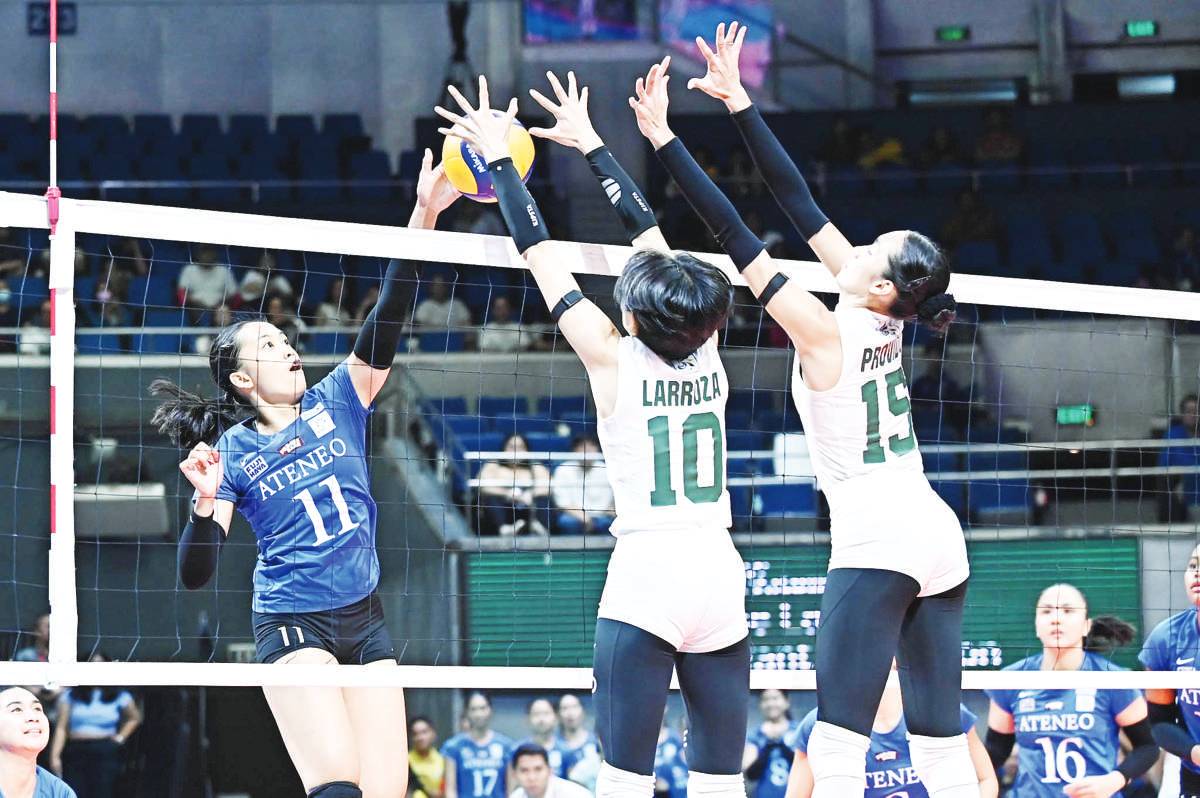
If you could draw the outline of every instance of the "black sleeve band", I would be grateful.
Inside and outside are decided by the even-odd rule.
[[[761,305],[766,307],[782,287],[787,283],[790,278],[781,272],[777,272],[768,283],[758,298]]]
[[[420,275],[420,268],[413,262],[393,259],[389,261],[377,302],[365,319],[355,342],[354,354],[375,369],[386,369],[391,367],[397,351],[408,311],[414,298]]]
[[[177,558],[180,579],[186,589],[193,590],[203,587],[215,572],[219,555],[225,536],[219,524],[211,517],[199,517],[193,512],[179,539]]]
[[[1015,733],[1000,733],[988,727],[985,736],[984,745],[994,768],[998,770],[1004,765],[1011,753],[1015,744]]]
[[[564,313],[580,302],[586,297],[578,290],[573,290],[566,293],[555,305],[550,314],[552,322],[557,324]]]
[[[679,139],[675,138],[655,152],[692,207],[701,218],[724,251],[730,256],[739,272],[743,271],[765,248],[765,244],[749,230],[732,204],[697,163]]]
[[[644,195],[634,180],[626,173],[605,145],[587,153],[586,158],[622,222],[628,238],[631,242],[645,231],[657,226],[655,215]]]
[[[1146,719],[1122,728],[1133,747],[1116,769],[1124,776],[1127,784],[1134,779],[1142,775],[1156,763],[1159,753],[1159,749],[1154,740],[1149,720]]]
[[[821,230],[829,220],[817,205],[803,176],[777,138],[770,129],[756,107],[752,106],[731,116],[747,145],[751,157],[777,202],[796,228],[807,240]]]
[[[1182,724],[1183,719],[1177,704],[1164,705],[1148,702],[1149,714],[1148,721],[1151,725],[1153,739],[1162,750],[1169,752],[1187,761],[1191,761],[1191,751],[1197,743]]]
[[[513,163],[511,158],[504,158],[489,164],[489,171],[502,215],[518,251],[523,254],[534,245],[550,238],[538,207],[521,178]]]

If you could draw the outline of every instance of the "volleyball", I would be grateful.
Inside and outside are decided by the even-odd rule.
[[[457,136],[446,136],[442,150],[442,162],[447,176],[453,186],[466,197],[480,202],[495,203],[496,199],[486,161],[468,144]],[[535,153],[532,137],[519,121],[514,120],[509,137],[512,159],[523,179],[527,181],[532,169]]]

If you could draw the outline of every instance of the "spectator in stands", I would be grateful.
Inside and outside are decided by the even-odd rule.
[[[50,620],[49,613],[41,613],[34,621],[24,635],[27,640],[26,644],[17,650],[13,657],[14,661],[31,662],[47,662],[48,658],[50,627]]]
[[[669,727],[665,712],[656,748],[654,767],[655,785],[654,791],[656,798],[687,798],[688,769],[684,752],[684,743],[680,733]]]
[[[335,327],[348,326],[353,323],[353,318],[350,308],[351,300],[344,277],[336,277],[330,282],[326,295],[314,310],[313,317],[314,325],[318,327]]]
[[[1200,504],[1200,473],[1185,473],[1165,476],[1164,500],[1160,504],[1160,521],[1167,522],[1187,520],[1189,516],[1189,507]],[[1200,437],[1200,411],[1197,394],[1189,394],[1180,401],[1178,416],[1171,421],[1164,435],[1165,440],[1193,441]],[[1158,466],[1163,467],[1174,466],[1200,468],[1200,444],[1194,443],[1190,445],[1172,446],[1160,450]]]
[[[860,154],[858,133],[850,124],[846,117],[839,115],[834,118],[832,127],[829,135],[818,150],[817,158],[828,165],[835,167],[848,167],[854,165],[858,160]]]
[[[963,166],[967,162],[957,140],[949,128],[943,125],[939,125],[933,129],[930,135],[924,144],[917,160],[919,166],[924,169],[940,166]]]
[[[233,322],[233,314],[228,305],[222,304],[213,310],[211,326],[217,328],[224,328]],[[211,347],[213,336],[206,333],[195,336],[192,343],[191,348],[194,353],[207,356]]]
[[[694,151],[694,157],[698,165],[704,170],[707,175],[715,181],[720,179],[720,169],[712,152],[707,148],[701,145],[696,147]]]
[[[276,260],[273,252],[264,250],[256,266],[247,269],[241,280],[236,298],[232,302],[234,307],[256,312],[261,311],[270,298],[278,296],[290,300],[294,300],[295,292],[288,278],[280,271],[276,269]]]
[[[429,295],[418,304],[414,313],[414,323],[424,329],[435,329],[460,328],[469,326],[471,322],[470,310],[462,300],[451,295],[450,286],[445,277],[440,274],[434,276],[429,285]]]
[[[598,441],[590,435],[580,435],[572,441],[572,450],[579,459],[563,462],[554,470],[551,481],[551,491],[556,512],[555,532],[561,534],[606,533],[615,518],[615,498],[609,481]]]
[[[13,294],[9,285],[4,279],[0,278],[0,328],[18,326],[18,314],[16,308],[12,305]],[[10,353],[16,350],[16,336],[0,333],[0,353]]]
[[[978,194],[969,189],[961,192],[957,197],[955,209],[942,227],[941,238],[945,247],[952,247],[968,241],[997,241],[1000,234],[1000,226],[995,212],[981,200]]]
[[[764,721],[748,736],[743,757],[743,770],[747,781],[755,782],[752,798],[784,798],[787,789],[793,751],[784,740],[800,726],[791,716],[790,700],[786,692],[778,689],[769,689],[760,692],[759,707]]]
[[[986,111],[984,117],[984,132],[977,141],[974,150],[974,159],[980,165],[1014,163],[1021,158],[1024,147],[1023,139],[1011,128],[1011,119],[1005,110],[998,108],[991,108]]]
[[[354,314],[355,323],[360,323],[377,303],[380,287],[376,284],[369,287],[363,298],[359,303]]]
[[[266,321],[285,333],[289,341],[299,341],[301,335],[307,331],[307,326],[304,321],[299,318],[294,308],[287,299],[281,296],[272,296],[267,301],[265,311]]]
[[[745,215],[744,220],[748,228],[764,243],[769,254],[773,257],[784,257],[785,237],[779,230],[767,227],[758,211],[750,210]]]
[[[507,236],[507,231],[502,220],[496,212],[481,203],[471,202],[461,204],[455,229],[464,232],[475,234],[499,236]]]
[[[761,195],[763,191],[763,185],[751,158],[746,150],[738,148],[731,154],[725,174],[723,178],[727,183],[728,193],[736,197],[748,197]]]
[[[19,244],[11,228],[0,226],[0,277],[20,273],[24,271],[27,260],[27,249],[23,244]]]
[[[909,391],[912,404],[912,415],[918,417],[943,418],[960,433],[965,431],[970,417],[972,396],[971,389],[960,384],[944,366],[945,340],[930,340],[923,346],[921,359],[924,363],[924,369],[918,377],[912,381]]]
[[[514,434],[505,439],[502,450],[505,454],[504,459],[485,462],[479,473],[479,504],[487,523],[479,530],[481,534],[516,535],[526,533],[547,534],[546,526],[537,518],[539,509],[547,502],[550,492],[550,473],[544,464],[523,457],[529,452],[528,443],[522,435]]]
[[[536,337],[532,331],[513,318],[512,302],[506,296],[498,296],[493,299],[490,311],[478,335],[478,349],[482,352],[514,352],[528,350],[534,346]]]
[[[0,687],[0,794],[12,798],[76,798],[76,793],[58,777],[38,766],[38,757],[50,741],[50,725],[41,701],[25,687]]]
[[[36,258],[31,259],[28,263],[28,275],[40,277],[48,277],[50,268],[50,249],[47,247],[39,252]],[[86,252],[81,246],[77,246],[74,255],[74,274],[76,278],[86,276],[89,272],[89,260]],[[26,262],[22,260],[22,267],[17,271],[25,271]]]
[[[519,746],[530,745],[538,746],[546,752],[548,763],[553,774],[557,776],[564,776],[562,751],[557,733],[557,715],[555,707],[550,699],[542,697],[530,701],[527,707],[527,720],[531,733],[530,737],[520,743]]]
[[[565,779],[553,773],[546,750],[535,743],[526,743],[517,747],[513,754],[512,765],[517,786],[510,794],[510,798],[592,798],[592,793],[580,785]]]
[[[409,757],[410,779],[407,798],[444,798],[446,762],[437,747],[437,732],[431,721],[423,716],[416,716],[409,721]]]
[[[563,766],[567,778],[594,792],[596,780],[601,762],[599,743],[596,737],[586,726],[586,713],[581,701],[576,695],[568,693],[563,695],[559,700],[558,711],[561,733],[561,747],[563,751]]]
[[[907,162],[902,142],[894,136],[887,136],[881,137],[868,127],[859,132],[858,137],[859,155],[857,163],[863,170],[870,171],[884,165],[904,166]]]
[[[54,731],[51,752],[51,769],[64,777],[76,790],[80,798],[116,798],[115,786],[122,762],[122,747],[142,722],[141,713],[131,693],[120,687],[75,687],[67,690],[59,701],[59,718]],[[91,658],[90,662],[108,662],[109,658],[97,651]]]
[[[1197,241],[1197,233],[1193,227],[1185,225],[1179,228],[1173,239],[1166,270],[1167,284],[1161,287],[1181,290],[1192,290],[1200,288],[1200,245]]]
[[[228,265],[220,262],[218,252],[213,247],[205,246],[198,249],[194,262],[188,263],[181,272],[177,287],[177,298],[180,305],[188,309],[189,320],[194,324],[199,323],[204,313],[235,300],[239,287],[231,269]]]
[[[41,355],[48,354],[50,350],[50,330],[51,308],[50,300],[46,299],[41,304],[38,315],[35,319],[29,321],[24,327],[19,339],[18,350],[20,354],[29,355]]]

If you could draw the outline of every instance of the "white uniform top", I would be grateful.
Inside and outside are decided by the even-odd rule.
[[[685,361],[672,367],[635,337],[627,335],[619,343],[616,405],[612,415],[598,420],[598,435],[615,498],[616,518],[610,529],[616,537],[640,530],[666,531],[702,527],[728,529],[731,525],[730,501],[725,482],[724,418],[729,383],[714,340],[710,340]]]
[[[551,774],[548,785],[542,798],[593,798],[592,792],[583,786]],[[524,788],[518,787],[510,793],[509,798],[530,798]]]
[[[833,387],[819,392],[809,388],[802,377],[799,357],[795,358],[792,386],[793,398],[803,424],[815,473],[822,490],[828,491],[844,481],[878,471],[924,471],[912,424],[907,385],[901,362],[903,322],[862,308],[839,304],[834,313],[841,340],[842,354],[841,376]]]

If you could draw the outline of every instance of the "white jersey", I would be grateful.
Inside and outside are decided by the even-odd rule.
[[[799,357],[795,358],[792,385],[793,398],[802,421],[815,473],[822,490],[828,491],[844,481],[878,471],[924,471],[912,424],[907,384],[901,361],[903,322],[862,308],[839,304],[834,313],[839,330],[842,350],[841,376],[833,387],[819,392],[809,388],[802,377]]]
[[[727,529],[731,526],[730,502],[725,483],[725,408],[729,390],[726,374],[714,339],[709,341],[686,360],[672,367],[635,337],[627,336],[619,342],[616,404],[612,415],[598,420],[598,435],[615,498],[616,518],[610,530],[618,536],[641,530],[674,530],[704,527]]]

